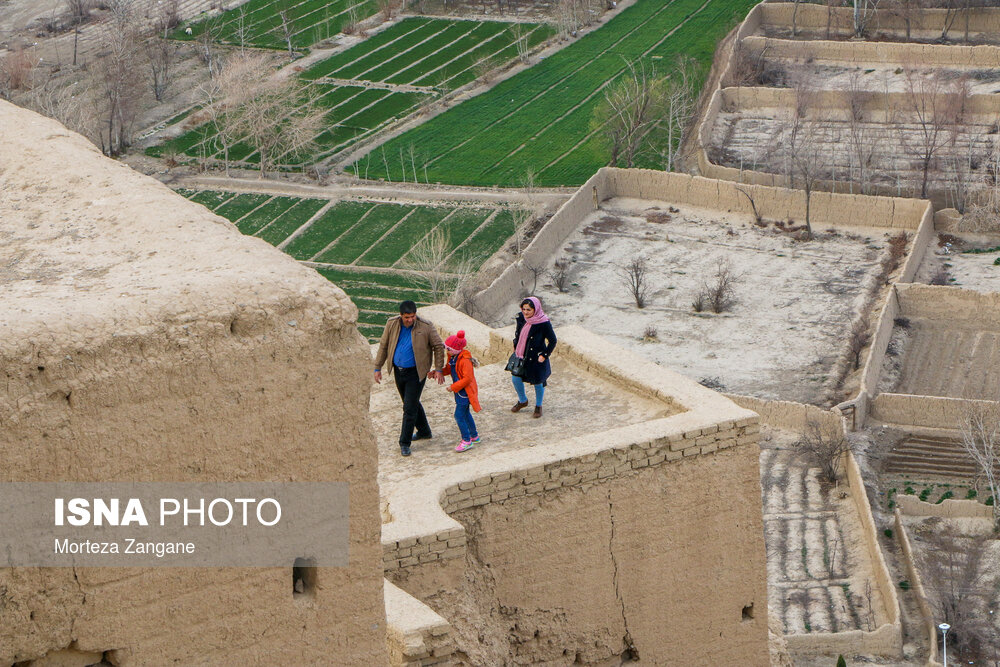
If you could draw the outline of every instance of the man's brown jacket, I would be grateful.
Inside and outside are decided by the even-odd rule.
[[[432,354],[433,356],[433,370],[442,370],[444,363],[444,344],[432,323],[417,316],[411,331],[411,339],[419,378],[422,382],[432,368]],[[380,370],[387,360],[390,374],[393,367],[392,361],[402,325],[402,318],[398,315],[390,318],[387,322],[380,340],[379,347],[375,360],[375,370]]]

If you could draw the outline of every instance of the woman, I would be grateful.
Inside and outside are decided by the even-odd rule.
[[[542,417],[542,405],[546,381],[551,373],[551,368],[549,358],[556,345],[557,341],[553,328],[548,318],[544,313],[539,299],[535,297],[528,297],[521,302],[521,312],[516,319],[516,329],[514,337],[515,354],[524,361],[524,371],[522,377],[512,376],[512,381],[518,397],[518,402],[511,408],[511,412],[518,412],[529,404],[523,384],[534,385],[535,403],[533,418]]]

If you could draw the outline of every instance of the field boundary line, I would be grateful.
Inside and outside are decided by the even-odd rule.
[[[433,19],[418,24],[418,25],[412,29],[405,32],[382,45],[376,47],[370,51],[364,53],[362,57],[366,57],[375,53],[394,44],[401,39],[423,28],[428,26]],[[364,45],[364,40],[344,50],[334,54],[318,63],[317,66],[326,60],[337,57],[356,47]],[[336,73],[352,64],[348,62],[336,68],[324,76],[328,76]],[[390,30],[393,26],[385,29]],[[395,25],[400,25],[401,21]]]
[[[426,239],[431,234],[459,211],[461,208],[454,208],[437,223],[405,252],[394,262],[389,267],[396,267],[408,255]]]
[[[298,260],[301,264],[315,268],[325,268],[351,271],[357,273],[385,273],[393,275],[416,277],[418,278],[422,276],[421,272],[416,270],[392,268],[386,267],[372,267],[360,265],[346,265],[312,261],[313,260]],[[442,272],[441,275],[453,278],[459,278],[457,274]],[[419,288],[412,288],[416,291],[429,291]]]
[[[594,57],[588,60],[525,102],[521,106],[498,118],[469,136],[462,142],[453,146],[444,152],[432,158],[426,165],[432,164],[441,158],[460,148],[496,125],[506,120],[518,112],[524,107],[536,101],[590,65],[592,61],[605,54],[610,52],[624,40],[672,6],[678,0],[671,0],[630,30],[626,32],[614,42]],[[606,29],[606,25],[601,27]]]
[[[610,77],[597,88],[571,108],[540,130],[526,139],[522,144],[480,173],[485,175],[497,167],[507,159],[516,154],[550,129],[583,106],[604,89],[621,78],[628,66],[628,61],[626,60],[626,66],[621,68],[614,76]],[[713,2],[722,0],[705,0],[702,5],[688,15],[677,25],[651,46],[640,54],[635,60],[637,61],[647,57],[652,52],[683,27],[694,17],[700,13]]]
[[[305,261],[311,261],[325,253],[333,246],[343,238],[343,236],[356,227],[373,211],[378,207],[377,203],[370,208],[353,224],[343,231],[335,238],[318,252],[312,256],[309,260],[302,260]]]
[[[362,253],[351,262],[351,265],[356,265],[383,240],[394,231],[416,212],[418,207],[414,206],[401,218],[387,230],[376,240],[371,243]]]
[[[352,78],[359,81],[368,80],[363,78],[366,74],[387,64],[406,54],[430,40],[440,35],[452,27],[454,25],[447,25],[404,50],[397,53],[383,62],[379,62],[374,66],[367,69]],[[394,74],[401,70],[396,70],[392,73]]]
[[[481,224],[470,234],[453,250],[448,255],[442,263],[443,266],[447,266],[457,252],[471,241],[475,237],[505,209],[502,208],[496,208],[491,214],[487,216]]]
[[[458,36],[450,42],[427,54],[418,60],[411,62],[405,67],[392,73],[389,77],[386,77],[386,81],[390,78],[397,76],[418,65],[429,58],[451,47],[461,40],[469,36],[479,27],[486,25],[486,21],[478,24],[474,24],[470,29]],[[424,76],[420,75],[409,81],[406,85]],[[447,62],[452,62],[453,58]]]
[[[325,77],[309,82],[320,84],[344,87],[355,87],[359,85],[367,89],[382,89],[397,92],[409,92],[427,94],[433,94],[437,92],[435,88],[427,86],[417,86],[409,83],[403,84],[399,84],[389,83],[385,81],[375,81],[365,80],[361,82],[351,79],[330,78]]]
[[[329,200],[322,207],[301,226],[284,240],[276,246],[279,250],[283,250],[296,238],[304,233],[317,220],[336,203],[335,200]]]
[[[252,235],[261,239],[260,235],[264,234],[267,229],[280,219],[297,207],[303,202],[312,198],[299,198],[298,200],[270,221]]]
[[[248,216],[255,212],[262,207],[271,201],[277,196],[283,196],[266,193],[262,194],[268,194],[267,198],[257,206],[252,209],[236,220],[233,221],[233,225],[241,221]],[[240,194],[255,194],[247,192],[248,193],[237,193]]]
[[[495,56],[504,50],[517,43],[515,39],[515,42],[512,42],[495,51],[493,51],[479,59],[469,66],[446,79],[444,83],[446,84],[461,75],[470,70],[472,70],[481,63]],[[521,37],[528,39],[533,33],[542,28],[542,24],[535,24],[534,28]],[[510,32],[509,27],[508,29],[483,42],[480,46],[489,42]],[[427,74],[430,75],[440,67]],[[460,57],[466,55],[463,52]],[[469,51],[474,51],[478,46],[473,49]],[[525,24],[517,24],[521,26]]]

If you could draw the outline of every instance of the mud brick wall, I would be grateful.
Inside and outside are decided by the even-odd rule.
[[[0,364],[6,377],[0,396],[0,481],[344,481],[350,485],[350,566],[319,569],[314,598],[293,600],[292,562],[285,568],[0,568],[0,664],[52,656],[71,646],[79,653],[106,655],[115,665],[284,664],[386,664],[376,449],[368,418],[370,370],[366,344],[355,327],[356,309],[342,291],[265,243],[241,235],[233,225],[122,164],[103,157],[93,145],[49,119],[0,101],[3,242],[0,246],[0,323]]]
[[[404,589],[419,599],[430,600],[436,610],[455,621],[458,645],[474,664],[500,664],[509,650],[517,662],[597,664],[631,650],[649,664],[718,665],[726,664],[767,665],[764,563],[760,509],[756,504],[733,501],[759,494],[755,423],[707,435],[687,433],[674,442],[635,448],[523,470],[465,488],[449,488],[446,502],[459,509],[454,514],[467,529],[470,546],[465,559],[453,565],[438,560],[389,574]],[[470,599],[483,611],[480,617],[465,622]]]

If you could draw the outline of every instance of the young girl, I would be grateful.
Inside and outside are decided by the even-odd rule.
[[[481,410],[478,398],[478,389],[473,368],[479,364],[465,348],[466,344],[464,331],[458,331],[455,335],[448,337],[445,342],[448,359],[443,371],[450,374],[453,381],[449,388],[455,395],[456,407],[454,416],[459,428],[462,440],[455,448],[455,452],[464,452],[480,442],[476,426],[470,411],[470,406],[476,413]]]

